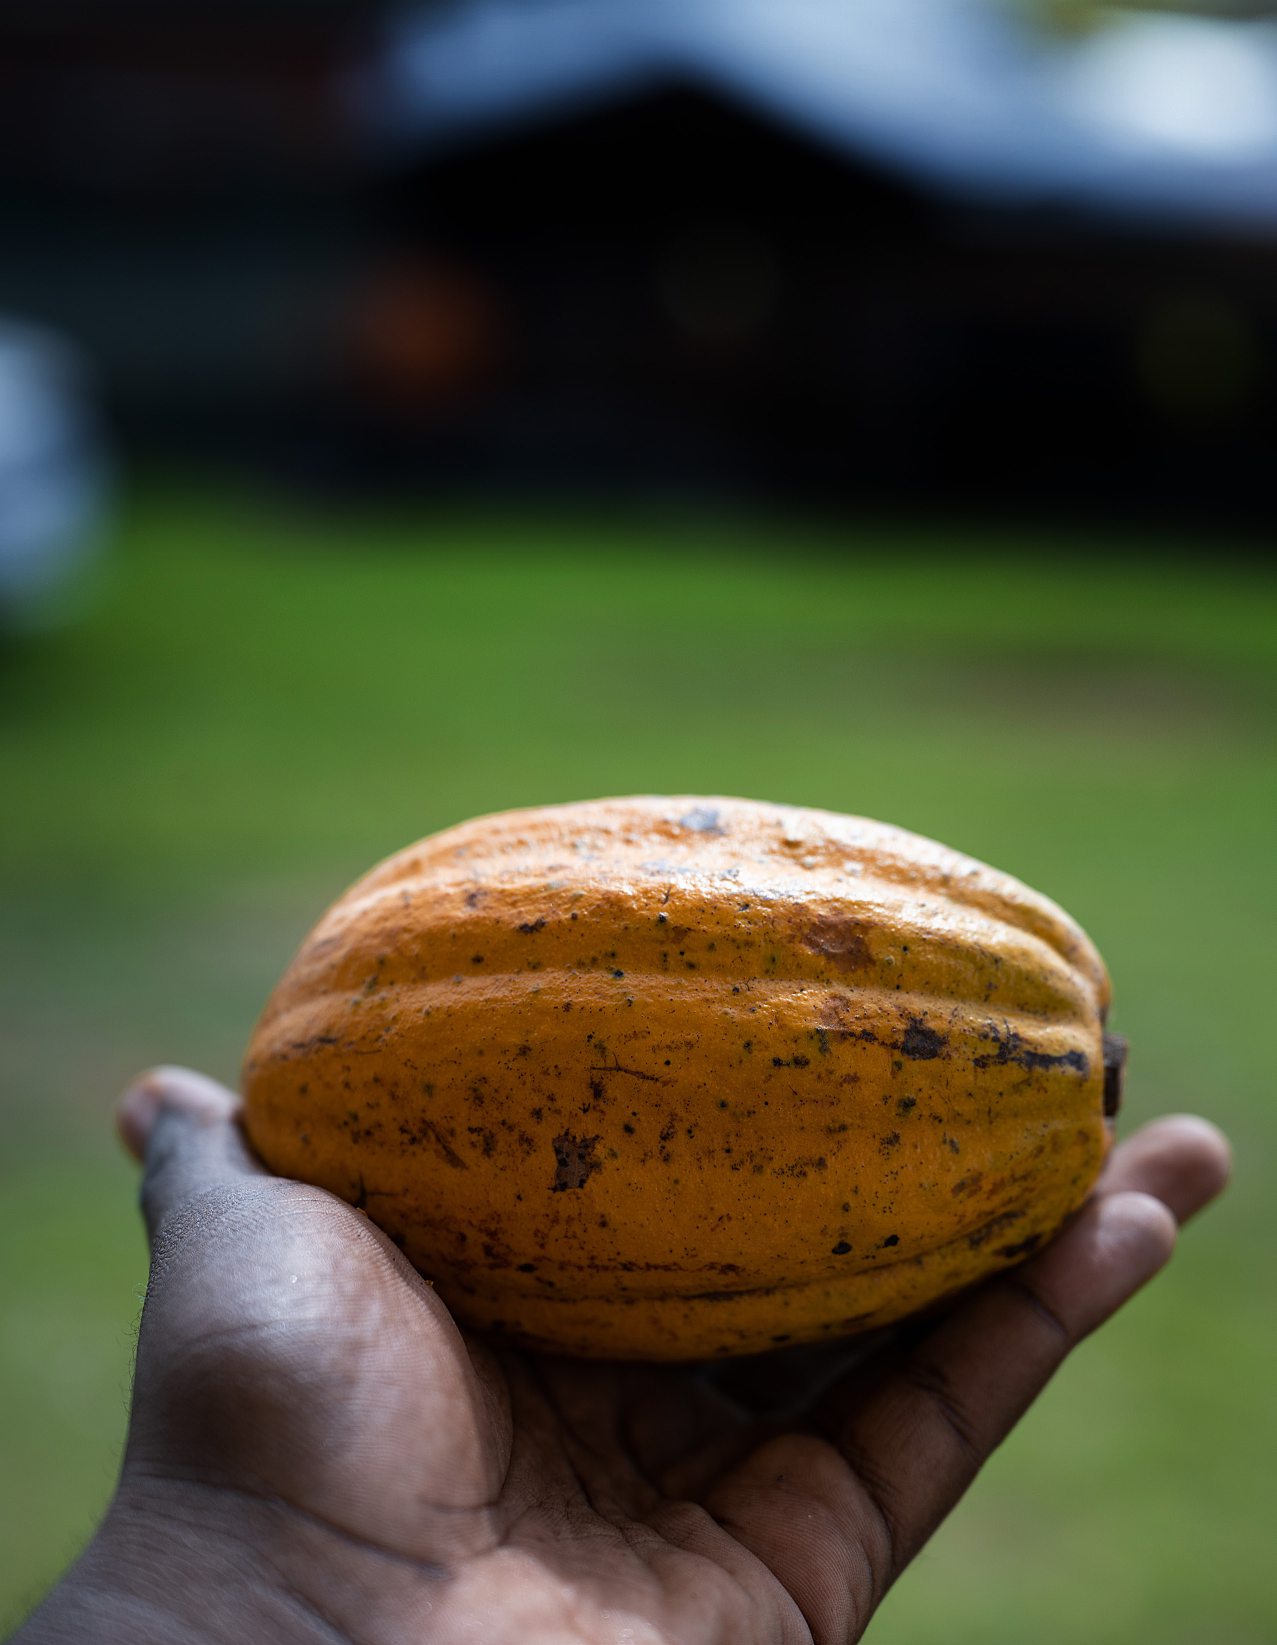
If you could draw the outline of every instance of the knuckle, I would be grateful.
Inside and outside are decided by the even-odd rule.
[[[964,1461],[973,1468],[979,1467],[985,1459],[986,1448],[981,1441],[977,1424],[955,1392],[949,1378],[942,1367],[926,1359],[912,1359],[902,1367],[902,1375],[907,1385],[920,1395],[929,1409],[936,1415]]]
[[[1060,1351],[1066,1352],[1073,1347],[1076,1341],[1076,1335],[1055,1307],[1047,1300],[1039,1289],[1019,1273],[1009,1273],[1002,1278],[1010,1293],[1018,1299],[1038,1322],[1044,1326]]]
[[[163,1182],[143,1182],[142,1206],[151,1234],[151,1285],[161,1282],[179,1262],[193,1259],[210,1260],[258,1230],[271,1213],[272,1184],[253,1182],[209,1185],[183,1194],[168,1193]]]
[[[855,1480],[865,1511],[865,1521],[860,1538],[866,1554],[872,1589],[870,1609],[875,1608],[910,1555],[892,1480],[870,1450],[852,1430],[841,1436],[838,1447]]]

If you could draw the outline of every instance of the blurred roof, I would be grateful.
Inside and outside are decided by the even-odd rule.
[[[352,91],[357,118],[372,140],[389,153],[416,156],[543,124],[670,85],[699,85],[779,119],[820,144],[952,193],[1011,203],[1049,203],[1160,219],[1261,224],[1277,221],[1277,21],[1113,11],[1081,35],[1059,36],[1034,23],[1031,8],[1002,0],[692,0],[471,0],[450,7],[420,6],[393,15]]]

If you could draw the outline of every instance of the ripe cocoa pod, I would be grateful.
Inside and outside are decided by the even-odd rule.
[[[363,877],[318,923],[272,995],[249,1046],[243,1079],[248,1137],[272,1170],[324,1186],[361,1208],[397,1242],[463,1322],[532,1347],[587,1356],[677,1360],[747,1352],[877,1328],[1037,1250],[1085,1199],[1104,1160],[1118,1084],[1116,1041],[1104,1061],[1108,977],[1092,942],[1059,908],[1018,881],[924,838],[865,818],[730,799],[642,797],[511,812],[448,829],[400,852]]]

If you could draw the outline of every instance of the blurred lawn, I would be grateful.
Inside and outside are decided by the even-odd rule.
[[[1251,565],[1137,557],[1117,542],[973,541],[892,529],[824,530],[657,517],[605,523],[507,515],[301,518],[208,491],[153,488],[134,499],[97,602],[77,627],[0,652],[0,810],[5,1141],[0,1165],[0,1621],[15,1620],[80,1546],[109,1492],[119,1452],[145,1262],[129,1170],[110,1140],[111,1098],[133,1070],[158,1059],[187,1060],[231,1080],[258,1006],[313,917],[370,862],[428,830],[505,806],[641,791],[741,794],[862,812],[929,833],[1014,872],[1060,900],[1097,938],[1116,980],[1115,1023],[1134,1043],[1125,1126],[1162,1109],[1200,1108],[1232,1131],[1241,1163],[1230,1199],[1191,1233],[1169,1274],[1075,1359],[889,1603],[872,1637],[894,1642],[1215,1640],[1244,1645],[1274,1638],[1273,1489],[1277,1116],[1271,1098],[1277,717],[1277,580]]]

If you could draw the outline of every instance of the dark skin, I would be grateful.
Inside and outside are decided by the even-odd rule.
[[[23,1645],[89,1641],[424,1645],[579,1642],[583,1645],[842,1645],[860,1636],[887,1591],[1068,1353],[1166,1263],[1179,1225],[1222,1189],[1230,1166],[1226,1142],[1207,1122],[1182,1116],[1152,1123],[1115,1149],[1095,1197],[1048,1250],[967,1295],[941,1317],[878,1341],[706,1369],[574,1362],[497,1347],[459,1329],[438,1297],[364,1215],[321,1190],[269,1176],[245,1146],[233,1093],[185,1070],[156,1070],[122,1101],[120,1131],[145,1166],[142,1200],[152,1247],[127,1449],[117,1494],[88,1552],[15,1637]]]

